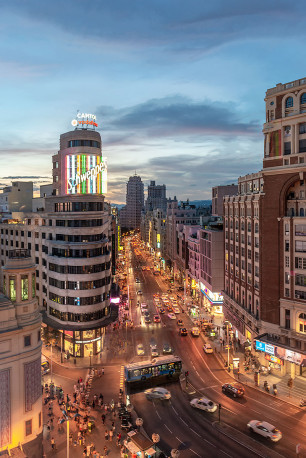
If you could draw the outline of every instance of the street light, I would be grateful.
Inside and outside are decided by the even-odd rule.
[[[152,440],[155,445],[155,452],[156,450],[156,444],[160,441],[160,437],[157,433],[153,433],[152,436]]]
[[[179,450],[175,449],[172,449],[171,452],[171,458],[178,458],[180,454]]]
[[[141,418],[137,418],[135,423],[136,423],[137,428],[138,426],[138,431],[140,431],[140,427],[143,425],[143,419]]]

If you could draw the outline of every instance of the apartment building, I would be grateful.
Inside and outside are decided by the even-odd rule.
[[[261,362],[272,365],[277,370],[283,373],[306,375],[306,280],[304,283],[306,264],[306,244],[304,240],[306,233],[306,92],[306,78],[285,84],[279,84],[266,92],[266,122],[262,129],[265,137],[263,167],[260,172],[238,178],[238,195],[224,198],[225,256],[224,316],[232,323],[236,338],[241,344],[251,340]]]

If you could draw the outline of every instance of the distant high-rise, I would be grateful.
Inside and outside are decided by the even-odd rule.
[[[140,176],[135,175],[131,177],[127,183],[126,202],[126,206],[121,210],[120,214],[121,226],[130,229],[136,229],[140,228],[141,217],[141,213],[144,208],[144,186]]]
[[[146,211],[152,211],[156,209],[161,209],[166,212],[167,208],[166,189],[166,185],[157,185],[156,186],[155,181],[151,181],[149,186],[148,184],[148,196],[146,202]]]

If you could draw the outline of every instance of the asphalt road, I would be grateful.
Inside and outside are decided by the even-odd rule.
[[[149,434],[158,433],[161,438],[160,447],[168,452],[173,448],[178,448],[183,458],[197,456],[204,457],[233,456],[231,457],[273,456],[296,457],[296,445],[301,443],[302,451],[299,457],[306,456],[306,412],[296,407],[246,385],[245,388],[245,397],[241,399],[234,399],[222,393],[221,387],[223,383],[233,381],[213,354],[206,355],[202,350],[203,342],[202,337],[196,338],[179,336],[176,320],[170,320],[166,314],[161,316],[162,323],[145,325],[141,319],[140,308],[136,306],[137,299],[136,291],[142,289],[143,295],[138,297],[140,301],[148,303],[152,316],[157,310],[153,302],[153,294],[167,290],[161,278],[155,276],[149,271],[143,271],[138,267],[151,262],[146,258],[132,253],[128,279],[131,297],[133,298],[131,313],[136,329],[128,331],[128,338],[131,343],[128,357],[130,361],[145,360],[149,359],[151,342],[155,341],[160,352],[164,343],[169,343],[174,349],[174,353],[182,358],[184,371],[189,370],[189,381],[195,389],[195,394],[189,395],[182,390],[179,382],[170,386],[172,397],[171,402],[148,401],[142,392],[132,395],[132,402],[139,416],[144,419],[144,425]],[[284,437],[277,443],[272,443],[257,435],[253,436],[248,431],[246,425],[252,419],[269,421],[282,431]],[[204,395],[217,403],[221,403],[221,431],[218,422],[218,412],[211,414],[194,410],[189,403],[190,399]],[[136,347],[139,342],[144,345],[146,355],[142,357],[136,356]],[[182,313],[178,316],[183,319],[186,328],[190,331],[192,324],[186,315]],[[134,282],[136,277],[141,280],[140,284]],[[244,442],[248,448],[238,444]],[[224,434],[231,436],[234,440]]]

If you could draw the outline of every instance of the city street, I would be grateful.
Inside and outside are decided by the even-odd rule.
[[[195,389],[195,395],[185,394],[178,383],[170,386],[172,397],[171,402],[165,403],[147,401],[142,393],[132,394],[132,402],[139,416],[144,419],[144,427],[150,435],[155,432],[161,436],[160,447],[168,452],[172,448],[180,448],[183,457],[198,456],[235,456],[251,456],[256,451],[259,456],[280,456],[292,457],[296,456],[296,445],[301,444],[304,451],[306,447],[306,412],[277,398],[272,397],[249,386],[245,386],[245,396],[241,399],[234,399],[222,393],[221,388],[222,384],[233,381],[213,354],[205,354],[202,348],[204,339],[191,337],[190,333],[185,337],[179,337],[176,320],[170,320],[166,314],[161,316],[161,323],[140,324],[141,320],[140,307],[132,307],[132,318],[136,328],[128,333],[132,342],[131,351],[135,350],[133,360],[150,359],[150,343],[155,342],[160,352],[164,343],[169,343],[174,349],[174,353],[182,358],[184,371],[189,370],[189,381]],[[143,293],[139,301],[147,303],[152,314],[157,313],[153,300],[153,294],[167,290],[161,278],[154,276],[151,271],[133,270],[138,265],[146,264],[147,260],[143,257],[132,255],[133,272],[129,272],[130,293],[140,289]],[[247,422],[253,419],[264,420],[275,425],[283,434],[283,439],[276,444],[259,437],[253,437],[247,430]],[[232,427],[231,431],[225,430],[236,442],[223,435],[224,427],[217,428],[218,411],[213,414],[194,411],[189,405],[189,400],[204,395],[217,403],[221,403],[221,425],[225,424]],[[143,342],[146,356],[136,357],[136,345]],[[190,331],[192,324],[186,313],[178,316],[183,319],[185,327]],[[246,444],[250,449],[237,445],[238,441]],[[141,282],[136,285],[133,276],[139,278]]]

